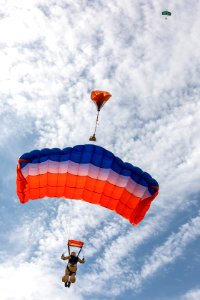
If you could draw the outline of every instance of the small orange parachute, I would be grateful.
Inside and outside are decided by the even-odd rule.
[[[91,100],[95,103],[97,107],[97,111],[101,111],[100,110],[105,103],[106,102],[107,102],[112,95],[108,92],[104,91],[96,90],[91,92]]]
[[[95,90],[91,92],[91,99],[95,104],[97,108],[97,115],[95,127],[94,133],[89,139],[89,141],[96,141],[96,135],[95,137],[97,126],[98,121],[99,113],[104,104],[109,100],[112,95],[110,93],[106,91]]]

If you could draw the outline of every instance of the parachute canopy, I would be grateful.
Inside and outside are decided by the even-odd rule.
[[[97,204],[114,211],[130,221],[131,224],[137,224],[143,219],[153,200],[157,196],[159,188],[157,181],[151,177],[148,173],[144,172],[139,168],[124,162],[106,149],[95,145],[87,144],[85,145],[78,145],[74,147],[65,148],[62,150],[57,148],[51,149],[36,150],[23,154],[20,158],[17,167],[17,194],[21,203],[45,197],[63,197],[73,199],[79,199],[93,204]]]
[[[171,16],[171,12],[170,12],[166,10],[167,11],[164,11],[163,10],[162,15],[167,16]]]
[[[91,92],[91,99],[95,104],[97,106],[97,110],[100,111],[100,110],[105,103],[106,102],[107,102],[112,95],[109,92],[97,90],[95,90]]]

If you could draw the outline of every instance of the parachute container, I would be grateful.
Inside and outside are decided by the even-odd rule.
[[[158,193],[159,187],[157,181],[151,177],[148,173],[144,172],[139,168],[128,163],[125,163],[109,151],[96,145],[87,144],[85,145],[78,145],[74,147],[69,147],[62,150],[57,148],[51,149],[36,150],[23,154],[18,161],[17,170],[17,194],[21,203],[25,203],[30,200],[34,200],[46,197],[54,197],[83,200],[92,204],[97,204],[114,211],[130,221],[133,225],[138,224],[144,217],[150,207],[151,203]]]

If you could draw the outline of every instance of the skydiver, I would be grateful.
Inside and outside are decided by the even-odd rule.
[[[76,252],[72,252],[71,255],[67,256],[64,256],[64,254],[62,254],[61,259],[64,260],[68,260],[68,263],[65,270],[65,274],[62,278],[62,282],[66,283],[65,284],[65,287],[70,287],[71,283],[75,283],[76,279],[77,265],[78,262],[82,264],[85,262],[85,258],[81,259],[77,256],[76,257]]]

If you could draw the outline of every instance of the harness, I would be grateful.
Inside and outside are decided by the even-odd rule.
[[[69,262],[73,267],[76,263],[77,265],[78,259],[78,257],[71,255],[70,256]]]
[[[73,275],[71,274],[76,274],[76,272],[72,272],[69,268],[68,264],[67,267],[68,272],[69,270],[69,276]]]
[[[71,277],[72,274],[76,274],[76,271],[74,272],[69,269],[69,263],[72,267],[76,265],[78,261],[78,257],[70,255],[70,258],[67,266],[67,270],[71,273],[69,274]]]

